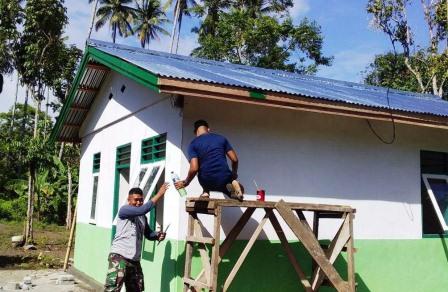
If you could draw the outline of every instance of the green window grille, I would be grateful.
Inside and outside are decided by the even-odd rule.
[[[141,154],[141,163],[147,163],[159,161],[165,159],[166,155],[166,143],[167,137],[166,133],[160,135],[149,138],[142,141]]]
[[[117,168],[124,167],[129,167],[131,158],[131,143],[124,145],[117,148],[117,153],[116,162]]]
[[[98,173],[100,171],[100,167],[101,153],[96,153],[95,155],[94,153],[93,160],[93,173]]]

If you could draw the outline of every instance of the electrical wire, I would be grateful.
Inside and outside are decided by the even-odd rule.
[[[389,145],[394,143],[396,139],[396,127],[394,117],[392,113],[392,110],[390,106],[389,89],[388,87],[387,90],[386,95],[387,103],[388,107],[391,118],[393,131],[392,137],[391,139],[387,141],[383,138],[377,133],[368,119],[366,119],[366,121],[371,131],[382,143],[387,144]]]

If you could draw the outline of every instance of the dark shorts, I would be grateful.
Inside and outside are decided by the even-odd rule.
[[[224,193],[225,195],[230,196],[230,192],[227,189],[226,185],[232,182],[233,179],[231,173],[230,175],[226,175],[225,177],[216,178],[210,177],[204,178],[198,177],[200,183],[205,193],[206,192],[215,191]]]
[[[118,254],[112,253],[109,256],[109,268],[106,279],[105,287],[104,292],[120,292],[124,282],[127,292],[137,292],[144,291],[144,284],[143,275],[141,267],[140,262],[136,261],[131,261]]]

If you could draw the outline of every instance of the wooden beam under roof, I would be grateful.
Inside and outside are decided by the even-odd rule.
[[[314,99],[304,96],[291,95],[283,93],[269,92],[261,99],[251,97],[248,89],[241,88],[188,80],[179,80],[172,78],[159,78],[159,86],[162,93],[173,94],[237,102],[296,110],[366,119],[391,122],[392,120],[397,123],[430,127],[435,128],[448,129],[448,118],[439,116],[376,108],[367,106],[356,105],[333,101],[318,99]]]
[[[90,87],[83,85],[85,86],[80,86],[79,85],[78,90],[82,91],[93,92],[95,93],[99,90],[96,88]]]
[[[89,63],[88,65],[87,63],[87,68],[97,70],[104,71],[108,71],[111,70],[107,67],[103,65],[91,63]]]

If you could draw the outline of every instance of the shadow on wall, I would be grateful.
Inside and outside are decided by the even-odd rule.
[[[256,242],[235,277],[228,291],[246,291],[269,292],[275,291],[290,292],[305,291],[299,280],[280,243],[275,243],[264,240]],[[161,291],[172,291],[169,284],[177,277],[180,284],[177,291],[182,291],[182,280],[184,270],[185,250],[175,259],[171,259],[171,244],[167,243],[164,260],[162,265],[161,282]],[[248,241],[235,241],[235,243],[223,259],[219,266],[218,287],[222,287],[227,277]],[[294,242],[290,244],[296,256],[306,275],[311,279],[311,259],[302,245],[298,242]],[[343,256],[339,256],[334,264],[343,279],[347,279],[347,263]],[[192,267],[192,274],[195,279],[202,269],[199,252],[195,249]],[[360,275],[356,273],[357,291],[362,292],[371,292]],[[319,291],[323,292],[332,291],[336,291],[336,289],[326,286],[322,286]],[[178,265],[175,273],[171,273],[171,270],[174,265]],[[211,256],[211,247],[208,246],[209,255]]]

